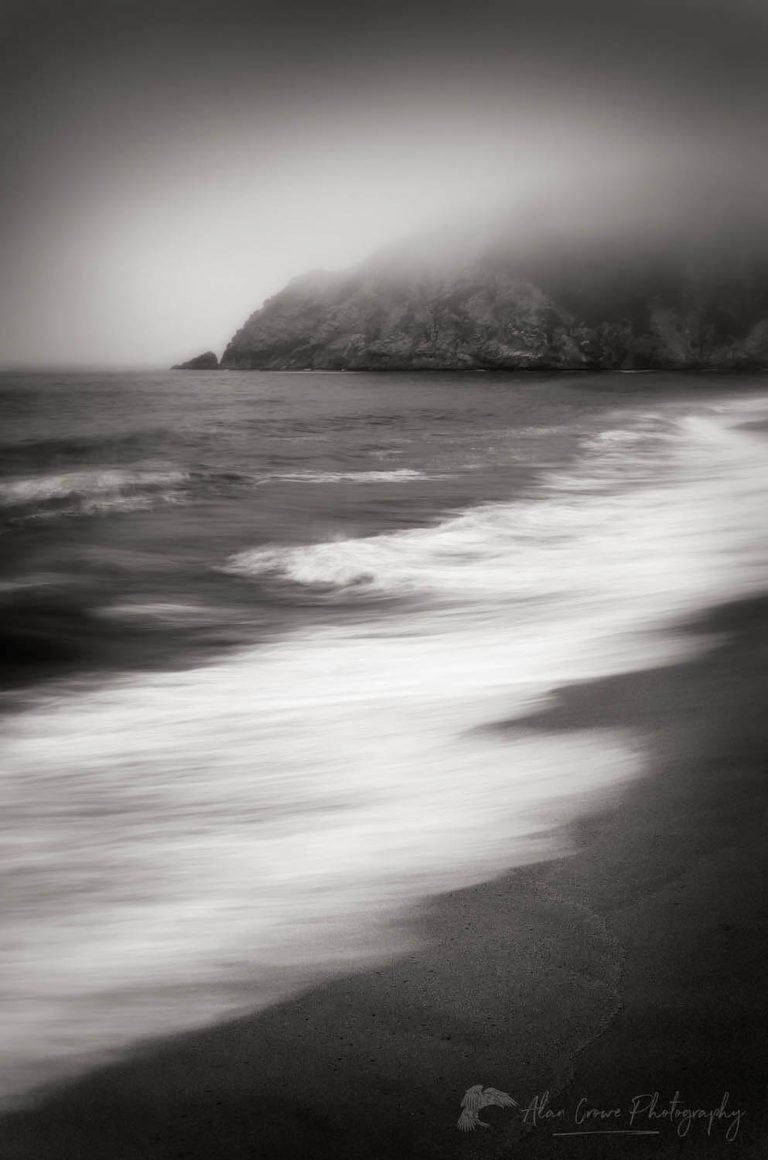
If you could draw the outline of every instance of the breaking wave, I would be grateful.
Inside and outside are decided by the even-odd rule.
[[[6,721],[3,839],[10,875],[6,1038],[12,1062],[3,1078],[6,1091],[19,1091],[119,1051],[139,1038],[185,1028],[272,1000],[321,976],[392,953],[413,935],[397,921],[417,897],[486,879],[510,865],[558,855],[569,848],[560,826],[604,790],[643,770],[643,743],[631,730],[565,731],[548,736],[513,725],[559,685],[671,662],[701,649],[704,642],[667,629],[712,601],[761,589],[768,573],[765,536],[765,439],[738,427],[745,414],[710,410],[642,418],[628,429],[587,437],[579,467],[541,479],[532,498],[466,510],[431,527],[300,547],[274,546],[235,555],[228,567],[266,583],[331,587],[343,595],[385,593],[405,598],[387,611],[295,631],[202,668],[106,680],[98,689],[71,688]],[[504,732],[485,727],[502,720],[512,723]]]
[[[546,476],[535,500],[487,505],[469,510],[432,527],[297,546],[271,545],[235,554],[225,567],[238,575],[334,589],[349,594],[425,595],[434,598],[484,600],[507,605],[529,601],[578,616],[598,609],[620,622],[677,613],[692,600],[710,601],[731,590],[735,579],[739,590],[761,585],[767,556],[754,545],[754,530],[759,520],[764,442],[745,430],[707,417],[689,416],[662,428],[653,420],[637,430],[604,432],[587,440],[586,457],[577,471]]]
[[[85,470],[0,480],[0,506],[25,517],[81,514],[85,515],[124,510],[140,510],[160,501],[173,502],[180,498],[179,488],[190,478],[184,472],[168,470],[91,469]]]
[[[267,476],[259,482],[265,483],[277,480],[287,482],[310,483],[348,482],[361,483],[406,482],[424,477],[423,472],[404,468],[389,470],[349,471],[345,472],[314,470],[306,470],[287,473],[275,473]]]

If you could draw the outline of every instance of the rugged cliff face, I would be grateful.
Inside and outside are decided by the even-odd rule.
[[[553,243],[533,256],[501,246],[460,262],[426,262],[420,269],[397,257],[380,256],[345,274],[316,273],[294,281],[250,317],[228,345],[220,365],[239,369],[655,369],[768,369],[768,263],[737,246],[717,255],[703,250],[664,252],[657,247],[652,256],[608,246],[558,246]]]

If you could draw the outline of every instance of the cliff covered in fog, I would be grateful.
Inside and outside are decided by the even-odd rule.
[[[226,347],[221,366],[239,369],[399,370],[404,369],[755,369],[768,367],[768,261],[755,256],[753,247],[734,243],[719,249],[660,243],[649,249],[622,247],[621,240],[572,243],[549,237],[527,247],[488,243],[441,252],[439,246],[423,255],[403,247],[381,253],[351,272],[313,274],[295,280],[251,316]]]

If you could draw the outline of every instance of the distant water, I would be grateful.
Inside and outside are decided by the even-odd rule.
[[[427,894],[483,880],[509,866],[563,852],[558,825],[643,768],[643,738],[620,729],[552,736],[481,728],[526,713],[563,683],[672,662],[705,644],[677,632],[677,624],[713,602],[763,589],[768,562],[766,537],[768,382],[757,378],[604,375],[597,377],[179,373],[171,375],[0,375],[3,657],[2,857],[6,880],[0,956],[5,1060],[0,1076],[7,1098],[72,1073],[137,1041],[259,1006],[329,974],[367,965],[409,945],[408,907]]]

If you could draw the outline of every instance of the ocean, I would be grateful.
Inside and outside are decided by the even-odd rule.
[[[2,1047],[0,1093],[7,1106],[146,1041],[256,1009],[330,977],[388,961],[414,947],[420,899],[492,877],[509,867],[569,853],[568,822],[618,793],[645,769],[643,734],[621,728],[544,733],[524,723],[563,684],[672,663],[709,647],[711,638],[682,630],[711,605],[765,590],[767,574],[768,380],[759,376],[211,373],[20,374],[0,375],[2,683]]]

